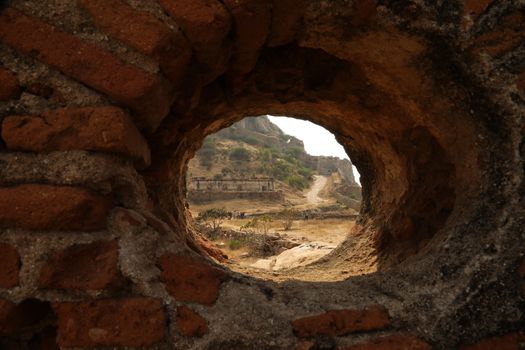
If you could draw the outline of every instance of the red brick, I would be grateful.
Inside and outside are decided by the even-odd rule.
[[[191,309],[185,306],[182,306],[177,308],[176,324],[177,328],[182,335],[190,337],[201,337],[209,332],[207,321],[201,316],[197,313]]]
[[[516,350],[525,349],[525,333],[521,332],[515,332],[517,333],[512,333],[502,336],[487,338],[477,343],[472,345],[468,345],[460,347],[460,350]]]
[[[27,184],[12,187],[0,188],[0,227],[9,227],[36,230],[48,230],[52,229],[65,230],[76,230],[91,231],[106,228],[106,218],[110,210],[114,205],[112,198],[82,188],[34,184]]]
[[[141,347],[149,346],[163,340],[165,335],[166,319],[161,300],[149,298],[127,298],[125,299],[112,299],[73,303],[56,303],[53,307],[58,317],[58,342],[61,347],[89,347],[116,346]]]
[[[191,57],[191,50],[188,42],[180,32],[174,32],[160,21],[149,13],[137,10],[120,0],[81,0],[77,3],[88,13],[97,26],[108,32],[112,36],[141,52],[158,60],[162,69],[172,81],[179,82],[185,73]]]
[[[116,153],[134,158],[142,168],[150,164],[150,151],[147,143],[130,118],[123,110],[115,107],[94,107],[92,108],[66,108],[50,111],[34,116],[14,116],[4,119],[2,129],[2,137],[8,149],[25,151],[42,152],[71,150],[75,149]]]
[[[429,344],[422,340],[414,336],[408,335],[402,335],[394,334],[396,335],[387,336],[373,339],[364,343],[359,344],[339,349],[340,350],[431,350],[432,348]]]
[[[35,58],[59,70],[65,74],[84,83],[90,87],[107,95],[120,103],[130,107],[136,112],[141,125],[152,129],[156,128],[164,117],[168,114],[173,98],[169,85],[157,76],[148,73],[139,68],[124,62],[109,52],[94,44],[82,40],[38,19],[27,16],[9,7],[0,14],[0,41],[20,52]]]
[[[227,274],[221,270],[212,266],[203,260],[202,261],[191,257],[172,254],[165,254],[159,261],[160,268],[162,269],[161,278],[162,282],[165,283],[167,291],[178,301],[199,303],[206,305],[213,305],[218,297],[221,284],[227,280]]]
[[[123,279],[118,268],[118,241],[99,241],[94,243],[76,245],[67,248],[57,253],[42,267],[38,284],[40,289],[64,289],[68,290],[73,289],[83,290],[114,289],[122,285]]]
[[[271,22],[271,12],[268,0],[224,0],[224,4],[228,9],[232,15],[235,25],[235,48],[232,63],[232,71],[242,74],[249,73],[256,65],[261,49],[265,43],[268,36]]]
[[[21,262],[20,257],[16,249],[12,246],[4,243],[0,243],[0,288],[12,288],[18,285],[19,281],[19,274]]]
[[[375,330],[384,328],[388,326],[390,322],[387,310],[383,306],[373,305],[361,310],[345,310],[329,311],[325,313],[294,320],[292,324],[294,332],[297,336],[302,338],[307,337],[312,337],[321,335],[334,336],[343,336],[354,332]]]
[[[20,92],[20,88],[19,85],[18,80],[15,75],[11,72],[1,67],[0,68],[0,101],[5,101],[11,99],[17,98]]]
[[[19,304],[15,304],[6,300],[0,299],[0,336],[11,336],[33,327],[52,314],[52,310],[49,303],[40,301],[35,299],[28,299]]]
[[[229,58],[229,54],[224,44],[231,27],[231,21],[230,16],[223,4],[217,0],[156,0],[163,8],[181,27],[193,48],[198,61],[208,67],[216,76],[225,70]]]

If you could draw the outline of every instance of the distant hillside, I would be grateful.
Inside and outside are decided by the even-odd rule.
[[[277,126],[265,117],[248,117],[223,130],[206,138],[201,149],[197,153],[194,159],[190,161],[188,173],[190,177],[203,177],[220,179],[235,178],[249,178],[267,176],[275,178],[280,184],[297,190],[301,190],[310,186],[313,175],[330,175],[336,172],[347,186],[358,187],[353,174],[351,161],[335,157],[313,156],[306,153],[303,142],[295,137],[287,135]]]

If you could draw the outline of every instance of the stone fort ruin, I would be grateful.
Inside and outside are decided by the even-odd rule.
[[[274,178],[231,179],[211,179],[203,177],[192,177],[188,184],[188,200],[195,202],[203,202],[220,200],[239,199],[252,199],[275,200],[279,200],[283,199],[283,194],[275,189]]]

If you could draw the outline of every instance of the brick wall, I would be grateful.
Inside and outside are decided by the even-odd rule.
[[[455,1],[424,5],[417,1],[365,1],[327,2],[246,0],[240,1],[195,0],[13,1],[0,14],[0,349],[114,348],[167,349],[516,349],[524,348],[524,198],[523,171],[525,39],[524,8],[519,2]],[[347,148],[364,175],[364,203],[357,231],[327,259],[315,266],[274,275],[261,273],[256,279],[215,261],[196,237],[185,204],[185,166],[205,136],[245,116],[269,113],[307,118],[328,127]],[[370,265],[367,271],[353,271],[356,259]]]

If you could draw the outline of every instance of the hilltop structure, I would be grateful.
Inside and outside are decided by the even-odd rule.
[[[274,178],[263,178],[241,179],[212,179],[201,177],[193,177],[190,182],[189,190],[194,191],[224,192],[271,192],[275,190]]]
[[[329,176],[336,173],[339,183],[334,189],[333,197],[350,207],[359,209],[361,197],[361,187],[355,182],[351,160],[328,156],[315,156],[308,154],[305,150],[303,141],[286,134],[266,116],[247,117],[205,139],[202,147],[196,154],[195,158],[189,162],[187,185],[189,202],[199,202],[225,199],[250,198],[282,200],[283,196],[276,189],[294,191],[299,194],[312,184],[313,175]]]
[[[283,200],[283,192],[275,190],[275,183],[273,178],[230,179],[213,179],[202,177],[194,177],[189,181],[188,188],[188,199],[193,202],[199,203],[219,200],[244,199]]]

